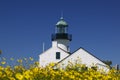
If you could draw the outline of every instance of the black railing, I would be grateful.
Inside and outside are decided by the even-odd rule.
[[[72,39],[72,35],[71,34],[63,33],[55,33],[57,34],[52,34],[52,41],[58,39],[66,39],[71,41]]]

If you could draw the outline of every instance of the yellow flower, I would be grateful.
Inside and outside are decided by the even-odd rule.
[[[30,70],[28,70],[23,73],[23,74],[26,79],[30,79],[32,76],[31,77],[32,73]]]
[[[22,63],[22,59],[18,59],[17,62]]]
[[[0,71],[0,77],[1,77],[3,73]]]
[[[34,73],[37,73],[39,70],[38,66],[37,68],[36,66],[33,70]]]
[[[66,72],[65,71],[64,76],[69,76],[68,72]]]
[[[1,64],[3,64],[3,65],[7,63],[4,61],[2,61]]]
[[[15,80],[15,78],[11,77],[8,78],[11,80]]]
[[[70,75],[69,78],[74,80],[75,76],[74,75]]]
[[[39,64],[39,62],[34,62],[34,65],[38,66]]]
[[[22,74],[20,73],[16,73],[15,77],[19,80],[22,80],[24,78]]]
[[[33,58],[31,57],[28,58],[32,61],[33,61]]]
[[[14,59],[15,58],[11,58],[9,59],[13,61]]]

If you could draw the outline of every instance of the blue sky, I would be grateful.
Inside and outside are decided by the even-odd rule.
[[[52,46],[51,45],[51,34],[54,33],[55,27],[55,25],[59,20],[61,16],[61,12],[63,12],[64,16],[64,18],[69,25],[69,33],[73,35],[73,39],[70,45],[71,49],[72,52],[81,47],[82,47],[96,56],[102,60],[110,60],[115,64],[120,64],[120,4],[119,6],[120,2],[119,0],[0,0],[0,50],[2,50],[2,54],[1,56],[8,58],[14,57],[15,58],[32,57],[36,60],[38,60],[38,56],[42,51],[42,44],[44,41],[45,45],[45,49],[47,49]]]

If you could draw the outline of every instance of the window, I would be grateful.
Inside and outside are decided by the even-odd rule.
[[[60,52],[56,52],[56,59],[60,59]]]

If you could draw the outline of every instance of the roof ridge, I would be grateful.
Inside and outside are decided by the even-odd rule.
[[[58,46],[57,45],[58,48],[65,52],[69,54],[71,54],[71,53],[66,51]]]
[[[63,61],[72,55],[77,51],[81,49],[82,49],[92,56],[104,63],[106,66],[108,64],[106,64],[100,59],[97,57],[93,55],[93,54],[81,47],[76,50],[71,54],[66,57],[54,65],[53,67],[57,65],[61,62]]]

